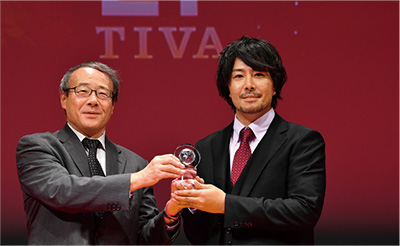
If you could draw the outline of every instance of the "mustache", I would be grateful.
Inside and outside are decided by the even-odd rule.
[[[255,91],[245,91],[245,92],[240,94],[239,96],[240,98],[253,97],[261,97],[262,95],[262,93]]]

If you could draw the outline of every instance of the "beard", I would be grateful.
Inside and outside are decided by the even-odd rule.
[[[241,106],[238,108],[236,110],[246,114],[252,114],[259,113],[264,111],[266,112],[268,111],[270,107],[266,106],[268,105],[259,104],[254,106],[250,106],[244,107],[246,106]]]

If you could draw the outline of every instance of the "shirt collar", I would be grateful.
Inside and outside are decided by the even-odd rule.
[[[259,118],[253,122],[248,126],[253,132],[255,136],[258,141],[264,136],[270,125],[275,115],[275,111],[272,107],[269,111]],[[235,117],[233,125],[233,142],[235,143],[239,142],[239,136],[240,132],[245,126],[238,120],[236,114]]]
[[[77,130],[72,127],[69,123],[67,123],[70,128],[76,135],[80,141],[81,143],[85,137],[86,139],[86,136],[81,133]],[[99,140],[101,144],[103,149],[105,150],[105,130],[104,133],[98,138],[88,138],[91,139],[95,139]]]

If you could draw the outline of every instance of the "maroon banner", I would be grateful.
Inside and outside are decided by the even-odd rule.
[[[270,42],[279,50],[288,74],[288,81],[282,91],[283,100],[279,101],[276,111],[288,121],[305,125],[321,132],[326,142],[327,191],[323,212],[316,229],[316,234],[334,233],[363,234],[390,232],[398,233],[399,209],[399,5],[397,1],[335,2],[302,1],[298,2],[245,1],[92,1],[88,2],[70,1],[1,1],[1,214],[3,239],[10,235],[25,235],[25,214],[16,169],[15,151],[19,138],[30,133],[59,130],[65,123],[65,117],[59,101],[58,85],[66,69],[85,61],[98,60],[118,70],[121,78],[121,93],[107,130],[109,139],[130,149],[149,160],[156,155],[173,152],[180,143],[193,143],[233,121],[234,114],[225,101],[219,97],[215,84],[217,57],[223,47],[244,35],[261,38]],[[169,180],[157,184],[155,189],[158,205],[162,210],[169,196]],[[365,239],[359,238],[357,242],[366,245]],[[345,245],[354,241],[344,241]]]

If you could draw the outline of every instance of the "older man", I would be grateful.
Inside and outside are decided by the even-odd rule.
[[[119,93],[119,82],[116,72],[104,64],[97,62],[86,62],[68,70],[62,79],[60,86],[60,103],[66,114],[67,123],[60,131],[34,134],[22,137],[17,146],[17,164],[19,178],[24,198],[24,205],[26,213],[29,244],[164,244],[171,243],[177,235],[179,228],[179,221],[168,214],[176,214],[176,207],[172,201],[168,202],[165,211],[159,214],[153,192],[152,186],[162,179],[179,177],[183,172],[183,166],[174,155],[157,156],[149,163],[133,152],[112,142],[106,137],[105,128],[112,115]]]

